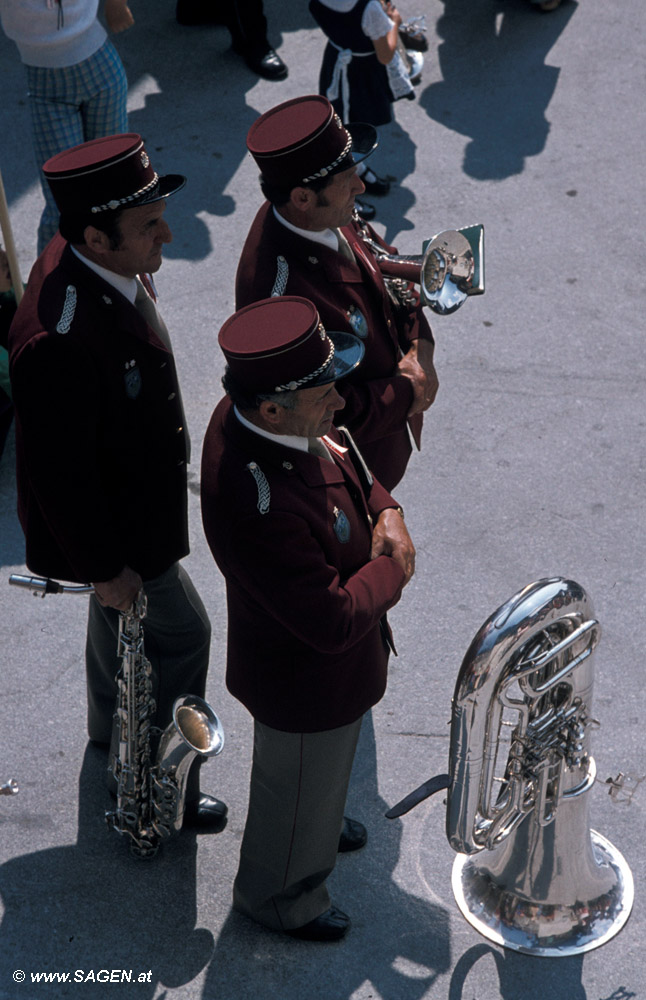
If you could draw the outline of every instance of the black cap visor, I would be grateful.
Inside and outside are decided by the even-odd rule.
[[[140,197],[133,200],[122,207],[135,207],[144,205],[168,198],[182,189],[185,186],[187,178],[182,175],[171,174],[159,177],[158,182],[147,192]]]
[[[352,140],[352,146],[347,154],[334,169],[328,173],[332,174],[342,172],[359,163],[372,154],[378,145],[378,134],[374,126],[364,123],[352,123],[344,126]]]
[[[349,374],[358,366],[363,358],[365,351],[364,343],[357,337],[349,333],[338,331],[326,331],[328,336],[334,345],[335,351],[334,356],[328,367],[314,380],[308,385],[312,387],[325,384],[345,378]]]

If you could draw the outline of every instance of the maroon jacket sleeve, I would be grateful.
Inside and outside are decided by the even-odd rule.
[[[264,518],[252,517],[238,522],[228,534],[226,547],[229,551],[227,561],[235,570],[237,583],[270,615],[297,638],[319,652],[331,654],[343,651],[359,642],[400,599],[405,577],[402,568],[389,556],[381,556],[364,564],[346,580],[341,579],[337,569],[326,560],[319,544],[313,537],[306,520],[292,513],[271,512]],[[289,551],[289,560],[283,557]]]

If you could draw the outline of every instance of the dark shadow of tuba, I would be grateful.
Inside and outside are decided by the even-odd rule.
[[[441,787],[447,788],[446,838],[457,853],[451,882],[458,906],[469,923],[488,939],[513,950],[539,956],[570,956],[596,948],[617,934],[629,917],[634,895],[632,875],[619,850],[588,825],[588,792],[596,780],[596,767],[590,749],[590,734],[595,725],[591,712],[594,672],[592,655],[601,635],[587,593],[575,582],[556,577],[530,584],[499,608],[478,631],[462,663],[453,695],[449,774],[428,781],[386,814],[390,819],[402,814]]]

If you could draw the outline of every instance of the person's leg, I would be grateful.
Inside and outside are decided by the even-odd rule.
[[[249,808],[241,850],[239,867],[234,886],[234,908],[272,929],[286,931],[301,927],[327,911],[331,905],[325,881],[335,866],[349,779],[361,722],[357,721],[351,725],[324,732],[308,734],[280,732],[256,722]]]
[[[85,141],[106,136],[128,132],[127,99],[127,81],[124,67],[116,50],[110,41],[106,40],[101,49],[78,66],[78,72],[82,74],[83,90],[83,100],[81,108]]]
[[[288,74],[288,68],[269,43],[267,35],[267,22],[263,8],[263,0],[231,0],[227,6],[227,26],[231,35],[232,46],[244,59],[252,70],[267,79],[278,80],[286,78]]]
[[[43,164],[52,156],[84,141],[83,125],[73,68],[52,68],[27,67],[29,106],[31,119],[33,147],[45,203],[38,230],[38,255],[58,230],[59,213],[55,201],[41,170]]]

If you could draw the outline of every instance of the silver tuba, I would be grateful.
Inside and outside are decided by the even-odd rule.
[[[634,895],[632,875],[619,850],[589,826],[587,793],[595,782],[596,768],[590,751],[591,709],[594,672],[592,655],[601,634],[587,593],[575,582],[556,577],[530,584],[499,608],[478,631],[462,663],[453,695],[450,752],[450,773],[439,787],[447,787],[446,838],[457,853],[451,881],[456,902],[468,922],[487,938],[510,949],[538,956],[570,956],[596,948],[617,934],[629,917]],[[400,814],[437,789],[423,786],[387,814]]]
[[[390,254],[370,236],[366,225],[355,215],[360,227],[360,234],[364,243],[374,254],[389,291],[402,301],[406,302],[406,290],[410,283],[419,284],[422,304],[427,305],[436,313],[447,315],[457,310],[469,296],[485,293],[484,264],[484,226],[480,224],[439,233],[426,242],[423,253],[418,255]]]

